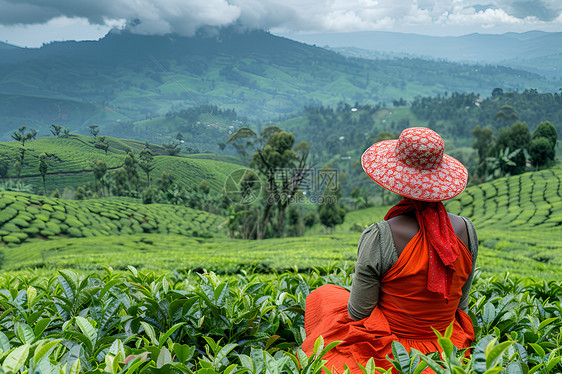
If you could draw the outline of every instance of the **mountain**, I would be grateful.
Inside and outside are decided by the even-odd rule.
[[[542,92],[555,92],[558,88],[557,84],[535,74],[498,66],[479,66],[409,58],[376,60],[352,58],[321,48],[305,44],[258,30],[241,32],[233,28],[217,30],[203,30],[193,37],[136,35],[126,31],[112,32],[98,41],[56,42],[37,48],[6,48],[0,55],[0,139],[10,139],[11,131],[22,125],[40,129],[40,135],[47,133],[51,122],[68,127],[74,132],[87,133],[87,126],[94,123],[104,127],[150,119],[190,107],[211,106],[235,110],[237,115],[255,121],[268,120],[297,111],[308,105],[333,105],[339,102],[388,103],[398,99],[412,100],[416,96],[434,95],[446,92],[475,92],[487,97],[496,86],[506,91],[535,88]]]
[[[9,44],[1,42],[0,43],[0,51],[13,50],[19,49],[19,47]]]
[[[373,31],[321,34],[293,35],[292,38],[305,43],[328,47],[344,54],[360,57],[373,57],[372,52],[395,55],[409,55],[413,57],[440,59],[456,62],[468,62],[472,63],[497,64],[530,71],[549,77],[562,78],[562,32],[552,33],[537,31],[531,31],[523,33],[487,34],[472,34],[460,36],[449,36],[443,37],[404,33]],[[357,52],[362,49],[362,53]]]

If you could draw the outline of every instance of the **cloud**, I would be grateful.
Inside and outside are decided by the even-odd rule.
[[[479,25],[484,28],[496,25],[533,25],[550,23],[560,25],[562,2],[558,0],[477,0],[279,0],[51,0],[0,0],[0,25],[6,26],[38,24],[44,24],[54,19],[84,19],[92,25],[118,25],[127,23],[132,32],[144,34],[155,34],[178,33],[184,35],[193,35],[201,26],[224,26],[236,23],[245,27],[294,32],[356,31],[399,28],[404,26],[437,25],[454,26]]]
[[[145,34],[163,34],[171,32],[188,35],[192,34],[202,26],[223,26],[236,21],[240,16],[240,8],[229,3],[225,0],[169,0],[161,1],[139,0],[97,0],[89,1],[67,0],[51,0],[47,3],[43,0],[0,0],[0,24],[7,25],[35,24],[44,23],[54,18],[60,17],[73,18],[85,18],[92,24],[107,24],[117,20],[136,21],[132,27],[132,31]]]
[[[555,1],[549,0],[526,0],[512,1],[502,0],[498,5],[506,10],[506,12],[515,17],[522,19],[529,17],[533,17],[541,21],[553,21],[559,16],[562,11],[562,5],[560,1],[556,0]]]

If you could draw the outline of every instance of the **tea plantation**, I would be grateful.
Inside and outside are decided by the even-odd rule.
[[[348,213],[344,224],[327,234],[319,227],[313,227],[308,236],[258,241],[232,240],[226,238],[226,229],[221,226],[225,218],[171,205],[146,205],[130,200],[112,198],[88,200],[82,202],[43,198],[38,196],[6,192],[0,194],[7,201],[14,201],[0,212],[0,233],[6,245],[3,249],[3,271],[19,271],[29,267],[54,268],[68,267],[85,270],[101,270],[107,265],[123,270],[129,265],[134,265],[140,269],[205,269],[224,274],[231,274],[249,268],[266,273],[283,271],[296,268],[305,271],[317,266],[333,265],[344,266],[355,262],[357,242],[362,228],[382,219],[389,207],[375,207]],[[478,264],[486,277],[507,272],[522,277],[557,279],[562,272],[562,236],[560,232],[562,217],[561,180],[562,168],[557,168],[501,179],[468,188],[460,197],[447,202],[447,207],[452,213],[463,214],[472,219],[478,230],[480,245]],[[522,185],[521,193],[516,189]]]
[[[323,354],[337,343],[318,339],[314,355],[308,357],[298,348],[304,339],[303,318],[306,297],[311,290],[327,283],[350,287],[352,269],[331,268],[300,274],[292,272],[266,277],[244,272],[231,279],[221,279],[213,273],[185,277],[178,273],[159,276],[130,267],[126,273],[115,273],[109,267],[105,272],[81,275],[70,270],[61,270],[55,276],[0,276],[0,370],[5,373],[201,373],[321,373]],[[438,340],[444,353],[424,355],[408,352],[399,344],[393,344],[395,373],[420,373],[427,365],[439,373],[556,373],[561,371],[562,286],[554,281],[541,283],[500,278],[478,278],[472,289],[470,313],[475,325],[476,339],[469,360],[451,344],[449,330]],[[375,368],[382,363],[372,361],[364,369],[364,373],[386,372]]]
[[[58,188],[62,193],[65,187],[75,188],[89,184],[94,185],[94,177],[91,164],[98,160],[104,161],[110,171],[123,165],[124,159],[127,151],[132,150],[137,156],[144,147],[146,143],[130,140],[106,137],[109,147],[107,153],[95,147],[93,137],[71,134],[67,137],[43,137],[26,142],[24,161],[21,171],[21,180],[25,183],[30,185],[37,191],[43,191],[42,178],[38,170],[39,162],[39,156],[44,152],[47,156],[48,168],[46,178],[46,188],[49,195]],[[224,181],[231,171],[241,167],[238,159],[228,156],[222,156],[210,154],[201,154],[189,155],[181,153],[175,156],[167,155],[163,147],[156,145],[149,145],[154,155],[154,169],[151,173],[151,179],[156,180],[165,169],[181,184],[189,186],[199,184],[203,179],[208,181],[212,191],[217,192],[224,186]],[[8,177],[15,178],[16,173],[12,165],[17,158],[22,148],[19,142],[0,142],[0,161],[5,160],[9,163]],[[145,174],[140,177],[145,180]]]
[[[337,343],[318,340],[316,354],[308,358],[299,348],[304,338],[304,312],[306,295],[326,282],[350,287],[359,229],[381,219],[388,208],[378,207],[348,213],[345,224],[328,234],[314,227],[306,237],[249,241],[228,239],[222,226],[223,217],[172,205],[143,205],[131,199],[116,198],[70,201],[5,191],[0,194],[0,235],[2,239],[2,272],[0,278],[0,373],[243,373],[321,373],[323,353]],[[470,217],[478,228],[480,245],[477,276],[471,292],[470,313],[477,333],[469,359],[452,345],[445,330],[439,341],[444,353],[422,355],[394,343],[393,373],[419,373],[428,366],[437,373],[562,373],[562,344],[562,242],[561,167],[472,186],[458,198],[446,203],[449,211]],[[386,372],[372,361],[363,369],[364,373]]]
[[[470,187],[457,198],[447,203],[446,207],[450,212],[467,216],[473,221],[478,230],[480,245],[480,253],[484,256],[479,264],[491,272],[509,271],[523,276],[542,276],[553,279],[559,279],[562,272],[562,168],[558,165],[556,168],[499,179],[492,182]]]

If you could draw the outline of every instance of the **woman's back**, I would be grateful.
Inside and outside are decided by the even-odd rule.
[[[453,264],[455,271],[452,275],[450,294],[447,300],[440,295],[427,289],[429,268],[430,244],[423,230],[419,230],[400,252],[398,260],[394,264],[384,275],[380,284],[380,295],[378,306],[385,316],[393,333],[400,338],[411,339],[435,339],[432,327],[442,332],[453,321],[462,295],[462,288],[472,271],[472,256],[470,251],[462,240],[457,238],[459,249],[459,255]],[[409,232],[404,229],[399,231],[399,235]]]
[[[399,257],[402,251],[411,240],[419,231],[419,226],[415,214],[405,214],[391,218],[388,222],[391,229],[397,254]],[[453,214],[449,213],[449,217],[456,236],[462,240],[466,247],[469,247],[468,234],[465,222],[462,218]]]
[[[383,221],[369,226],[362,234],[358,244],[358,255],[351,291],[335,285],[325,285],[310,293],[306,301],[305,324],[306,338],[301,347],[308,354],[312,354],[317,336],[323,336],[326,343],[338,340],[343,342],[325,355],[328,368],[340,371],[347,365],[353,373],[362,373],[357,363],[364,365],[372,356],[376,365],[388,369],[391,365],[385,358],[392,355],[392,341],[398,341],[408,349],[414,348],[424,353],[440,350],[432,327],[442,332],[453,322],[452,342],[459,348],[468,348],[475,337],[472,322],[467,314],[468,298],[477,251],[477,241],[474,227],[470,221],[447,213],[442,201],[453,198],[463,191],[467,183],[468,171],[458,160],[444,154],[444,143],[441,137],[430,129],[417,127],[403,130],[398,140],[381,141],[368,148],[361,157],[362,168],[377,184],[405,198],[389,210]]]

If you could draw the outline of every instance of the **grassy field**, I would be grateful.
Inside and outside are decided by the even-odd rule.
[[[357,243],[362,229],[382,219],[389,207],[374,207],[348,213],[345,222],[329,233],[317,224],[303,237],[252,241],[227,239],[225,229],[220,224],[224,218],[179,207],[163,205],[142,205],[131,200],[111,199],[83,201],[48,200],[37,203],[38,197],[13,193],[5,193],[0,201],[15,200],[16,214],[10,209],[2,209],[2,216],[11,215],[0,228],[4,241],[2,270],[12,272],[34,267],[53,269],[66,267],[87,270],[100,270],[107,266],[123,269],[132,264],[142,269],[163,270],[179,269],[184,270],[205,268],[221,273],[234,273],[240,270],[253,268],[260,272],[283,271],[287,269],[297,269],[301,271],[315,267],[351,264],[355,261]],[[448,211],[469,217],[478,229],[480,248],[478,264],[485,276],[509,272],[521,277],[530,276],[543,279],[557,279],[562,271],[562,239],[560,232],[562,217],[561,180],[562,168],[556,168],[502,179],[468,188],[463,194],[447,203]],[[52,228],[58,226],[60,230],[59,234],[50,234],[48,229],[37,228],[42,222]],[[117,217],[110,218],[95,212],[101,207]],[[153,226],[145,230],[140,222],[145,219]],[[22,244],[7,244],[6,237],[16,242],[19,237]],[[50,214],[43,209],[47,204],[56,209]],[[210,232],[214,238],[201,238],[203,232]],[[80,218],[89,220],[90,225],[82,225]],[[70,238],[70,229],[78,235]],[[80,227],[74,229],[67,220]]]
[[[42,179],[39,170],[39,157],[41,153],[46,153],[48,157],[48,169],[46,177],[46,186],[48,195],[58,188],[61,192],[66,187],[74,188],[88,184],[94,184],[94,179],[91,163],[102,159],[111,170],[122,166],[127,150],[132,150],[138,158],[139,152],[146,146],[144,142],[107,137],[109,148],[107,154],[102,150],[95,148],[93,137],[71,134],[68,138],[43,137],[31,141],[27,141],[25,145],[25,157],[20,179],[25,183],[31,185],[35,191],[43,191]],[[164,148],[158,145],[149,145],[155,155],[154,162],[155,167],[151,174],[151,179],[156,180],[163,171],[168,171],[181,183],[186,186],[197,185],[203,180],[208,180],[212,190],[216,192],[223,188],[225,179],[231,171],[241,167],[238,160],[234,157],[211,154],[198,154],[190,155],[181,153],[175,156],[166,155]],[[0,160],[6,160],[9,166],[8,177],[17,180],[13,166],[22,144],[15,142],[0,142]],[[146,176],[141,173],[141,180],[146,180]]]

